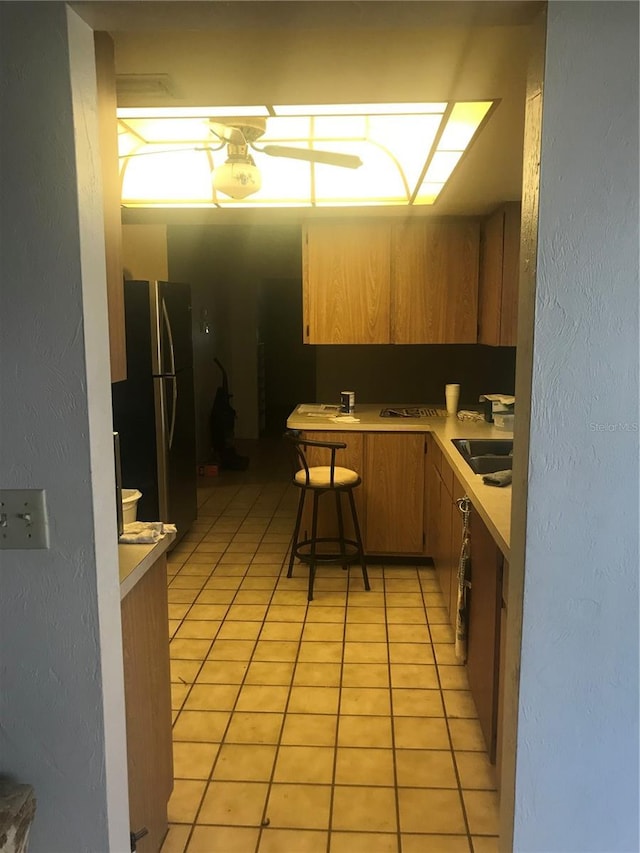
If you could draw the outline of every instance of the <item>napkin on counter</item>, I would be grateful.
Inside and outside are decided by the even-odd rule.
[[[176,533],[176,525],[160,522],[136,522],[125,523],[123,532],[118,541],[123,544],[154,544],[164,537],[168,533]]]
[[[359,423],[360,419],[350,415],[337,415],[331,418],[332,421],[338,423]]]
[[[500,487],[510,485],[512,482],[512,470],[510,469],[487,474],[483,476],[483,483],[487,485],[497,486]]]

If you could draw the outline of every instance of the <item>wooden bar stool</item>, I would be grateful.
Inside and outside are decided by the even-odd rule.
[[[336,451],[347,448],[344,442],[327,442],[301,438],[298,432],[290,431],[285,434],[285,439],[290,442],[294,452],[294,485],[300,489],[300,494],[287,577],[292,577],[295,558],[309,565],[308,601],[312,601],[316,568],[317,564],[339,563],[347,570],[349,563],[360,562],[365,589],[370,591],[370,586],[353,492],[362,481],[355,471],[335,465]],[[317,532],[319,497],[328,493],[334,495],[338,532],[338,537],[318,537]],[[300,529],[306,496],[310,491],[313,495],[311,538],[300,540]],[[331,451],[330,465],[310,467],[305,454],[306,447],[323,448]],[[346,539],[341,499],[343,494],[347,494],[354,528],[355,539]],[[333,544],[335,549],[328,552],[318,550],[318,545]]]

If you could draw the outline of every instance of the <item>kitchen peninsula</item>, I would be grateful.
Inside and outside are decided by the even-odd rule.
[[[497,487],[484,484],[482,475],[475,474],[451,440],[456,439],[512,439],[512,434],[484,421],[460,420],[456,416],[432,415],[436,407],[422,405],[411,408],[426,410],[420,417],[383,417],[380,412],[390,404],[358,404],[350,420],[335,414],[319,415],[308,405],[297,407],[287,420],[288,429],[301,430],[306,437],[345,442],[346,448],[337,452],[336,464],[359,472],[363,484],[355,492],[365,551],[370,559],[390,557],[419,560],[432,559],[442,594],[444,610],[454,631],[458,610],[458,567],[463,539],[463,517],[457,501],[467,496],[470,500],[470,585],[467,596],[467,675],[491,761],[499,764],[501,759],[502,701],[504,677],[504,647],[510,539],[511,486]],[[319,522],[322,536],[335,536],[333,513],[321,502]],[[316,448],[308,448],[309,464],[329,464]],[[306,539],[309,535],[309,515],[303,517]]]
[[[360,442],[364,436],[374,436],[380,433],[389,433],[404,437],[417,436],[424,456],[424,439],[430,435],[490,531],[504,557],[509,559],[511,494],[511,487],[498,488],[485,485],[480,475],[474,473],[453,444],[451,439],[460,438],[504,439],[512,437],[512,433],[497,428],[491,424],[483,421],[462,421],[452,416],[397,418],[383,417],[379,414],[383,408],[396,405],[387,403],[370,403],[356,405],[353,422],[329,415],[322,417],[299,413],[299,405],[287,419],[287,428],[306,432],[333,432],[335,440],[347,442],[348,448],[337,459],[338,464],[348,466],[352,463],[363,479],[363,489],[367,489],[364,457],[359,467],[354,464],[352,451],[349,446]],[[435,408],[429,405],[413,406],[413,408]],[[422,504],[424,499],[416,494]]]

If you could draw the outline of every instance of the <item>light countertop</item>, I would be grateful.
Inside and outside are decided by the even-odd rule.
[[[442,404],[410,404],[381,403],[377,404],[357,404],[353,416],[358,422],[352,422],[299,414],[297,406],[286,422],[289,429],[367,432],[430,432],[457,476],[505,557],[509,560],[511,507],[511,486],[501,487],[488,486],[483,483],[481,475],[475,474],[452,443],[453,438],[482,438],[505,439],[512,438],[512,432],[500,429],[483,421],[462,421],[453,416],[406,418],[396,418],[380,417],[381,408],[406,405],[442,409]]]
[[[175,538],[174,532],[167,534],[155,544],[118,544],[119,561],[120,595],[121,601],[128,594],[160,556],[165,553]]]

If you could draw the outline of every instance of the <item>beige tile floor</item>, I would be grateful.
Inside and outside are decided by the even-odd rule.
[[[168,557],[168,582],[174,727],[174,791],[169,803],[170,830],[161,853],[485,853],[497,851],[497,794],[464,668],[455,661],[453,639],[432,567],[370,565],[371,592],[365,593],[357,565],[348,573],[334,566],[318,570],[314,602],[306,603],[306,566],[298,565],[291,580],[283,567],[293,525],[297,494],[274,468],[268,473],[223,477],[200,492],[199,517],[191,532]]]

